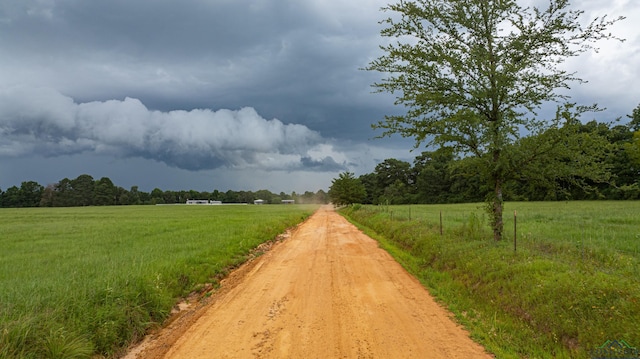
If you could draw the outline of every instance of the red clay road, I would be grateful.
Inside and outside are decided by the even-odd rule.
[[[129,353],[127,357],[140,359],[153,358],[366,358],[492,358],[481,346],[471,340],[467,332],[451,320],[451,315],[434,301],[426,289],[373,240],[327,206],[321,208],[291,233],[290,237],[275,245],[272,249],[232,274],[212,296],[208,304],[183,316],[155,335],[150,336],[143,345]]]

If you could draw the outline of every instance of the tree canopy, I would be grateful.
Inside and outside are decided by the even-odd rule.
[[[565,143],[575,144],[589,139],[572,137],[572,125],[586,110],[596,110],[597,106],[581,107],[570,103],[567,91],[571,84],[584,82],[575,73],[566,71],[562,65],[568,59],[595,48],[597,40],[616,38],[608,32],[608,28],[621,18],[610,20],[605,16],[597,18],[585,25],[581,23],[582,11],[570,9],[568,0],[550,0],[545,8],[520,6],[515,0],[423,0],[407,1],[401,0],[382,9],[396,13],[381,23],[387,25],[380,34],[396,40],[382,47],[385,54],[371,62],[366,69],[384,73],[387,77],[373,86],[379,91],[396,94],[396,103],[407,107],[406,114],[389,116],[373,126],[384,130],[383,136],[398,134],[416,139],[416,148],[422,144],[449,147],[457,154],[476,157],[483,171],[480,175],[490,189],[487,198],[495,240],[501,240],[503,231],[502,212],[503,192],[511,174],[525,165],[532,164],[552,147]],[[542,105],[557,102],[559,110],[555,118],[538,118]],[[565,148],[562,158],[581,154],[577,144]],[[529,142],[521,138],[533,135],[548,142]],[[577,175],[581,175],[593,162],[581,168]],[[532,158],[527,151],[533,151],[541,156]],[[577,167],[563,166],[566,171]],[[567,178],[575,173],[564,172]],[[581,158],[590,160],[584,153]]]
[[[332,184],[329,189],[328,195],[330,200],[333,204],[338,206],[349,205],[356,203],[362,203],[366,196],[366,191],[364,186],[360,179],[356,178],[352,172],[342,172],[337,179],[332,180]]]

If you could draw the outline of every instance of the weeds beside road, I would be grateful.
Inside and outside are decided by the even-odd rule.
[[[501,358],[588,358],[590,352],[608,340],[624,340],[631,345],[640,346],[640,215],[640,201],[615,202],[571,202],[507,203],[505,212],[518,210],[518,239],[515,253],[512,228],[501,243],[494,242],[483,215],[482,205],[374,206],[350,207],[341,212],[364,228],[429,288],[430,292],[442,301],[471,332],[473,337]],[[439,212],[443,215],[443,235],[440,235]],[[504,228],[514,225],[511,220]]]

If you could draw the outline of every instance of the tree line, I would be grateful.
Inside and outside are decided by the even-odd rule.
[[[630,123],[623,125],[601,123],[594,120],[584,124],[577,122],[572,123],[573,140],[581,138],[587,142],[568,143],[558,142],[555,149],[550,148],[527,166],[513,169],[504,185],[504,200],[511,201],[601,200],[640,200],[640,105],[633,112]],[[458,157],[452,147],[442,147],[434,151],[424,151],[414,159],[413,163],[390,158],[377,165],[374,172],[355,177],[353,173],[343,173],[334,180],[329,192],[330,199],[337,204],[363,203],[368,204],[420,204],[484,202],[493,189],[476,157]],[[531,137],[529,141],[548,141],[547,137],[557,136],[556,130],[550,130]],[[564,150],[568,146],[577,147],[570,157],[556,156],[558,150]],[[516,153],[527,153],[527,144],[516,144],[509,150]]]
[[[189,199],[201,199],[219,201],[226,203],[250,203],[259,198],[270,204],[277,204],[284,200],[294,200],[298,203],[328,203],[327,193],[322,190],[315,192],[306,191],[302,194],[280,192],[278,195],[267,190],[249,191],[236,191],[230,190],[223,192],[216,190],[211,192],[190,190],[173,191],[156,188],[149,192],[141,191],[138,186],[132,186],[129,190],[115,185],[107,176],[96,180],[88,174],[83,174],[74,179],[65,178],[56,183],[44,186],[34,181],[23,181],[20,186],[13,186],[4,191],[0,190],[0,207],[61,207],[84,206],[133,205],[175,204],[184,203]]]

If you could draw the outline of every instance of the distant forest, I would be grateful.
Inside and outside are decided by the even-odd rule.
[[[597,161],[597,167],[607,173],[601,181],[593,182],[588,174],[594,168],[582,168],[578,158],[563,158],[555,160],[565,163],[577,176],[566,176],[558,167],[543,163],[539,168],[518,170],[510,177],[515,178],[504,185],[504,200],[509,201],[607,200],[640,200],[640,106],[634,112],[633,120],[627,125],[612,125],[593,121],[580,125],[579,131],[590,136],[602,136],[607,144]],[[462,203],[483,202],[491,190],[478,167],[483,165],[477,159],[469,157],[457,157],[453,148],[444,147],[434,151],[423,152],[411,163],[394,159],[388,159],[377,165],[373,173],[363,175],[358,178],[365,188],[366,196],[364,203],[379,204]],[[582,178],[579,173],[586,174]]]
[[[252,203],[257,199],[262,199],[268,204],[280,204],[284,200],[294,200],[298,203],[327,203],[329,197],[322,189],[317,192],[305,192],[304,194],[286,193],[275,194],[267,190],[251,191],[231,191],[221,192],[217,190],[210,192],[201,192],[193,190],[185,191],[173,191],[156,188],[149,192],[140,191],[138,186],[132,186],[129,190],[116,186],[107,176],[96,180],[88,174],[83,174],[74,179],[65,178],[56,183],[45,186],[33,181],[23,181],[20,187],[14,186],[9,188],[5,191],[0,190],[0,207],[62,207],[85,206],[130,205],[183,204],[189,199],[199,199],[221,201],[225,203]]]

